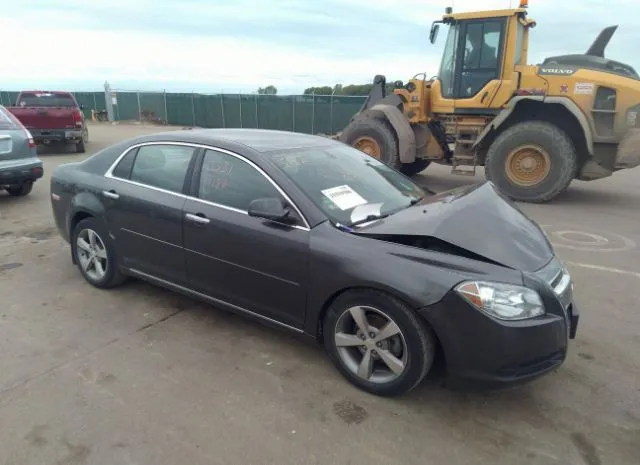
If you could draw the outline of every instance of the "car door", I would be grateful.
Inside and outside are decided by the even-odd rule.
[[[206,149],[196,169],[192,194],[195,198],[188,198],[184,206],[184,241],[188,281],[192,288],[207,295],[293,327],[300,328],[304,317],[308,279],[309,229],[300,215],[296,212],[296,224],[286,225],[248,215],[249,202],[258,198],[273,197],[286,198],[262,170],[242,156],[225,151]]]
[[[106,209],[106,219],[117,245],[118,251],[125,266],[148,275],[178,284],[186,284],[186,278],[182,231],[182,212],[186,197],[184,193],[185,181],[197,148],[186,144],[166,143],[148,143],[133,148],[126,153],[107,174],[111,181],[110,188],[102,192]]]

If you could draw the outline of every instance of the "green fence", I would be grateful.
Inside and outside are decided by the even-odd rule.
[[[360,108],[366,97],[359,96],[297,95],[285,96],[271,95],[174,93],[138,91],[125,91],[116,89],[111,91],[115,101],[113,108],[114,121],[152,121],[173,125],[207,127],[234,127],[276,129],[308,133],[334,134],[347,125],[350,119]],[[91,117],[91,110],[106,110],[105,92],[73,92],[77,100],[82,106],[86,117]],[[0,104],[7,106],[14,105],[18,92],[0,91]]]

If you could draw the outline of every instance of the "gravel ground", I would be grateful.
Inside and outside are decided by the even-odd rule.
[[[523,209],[544,227],[574,275],[582,317],[577,339],[572,343],[567,362],[555,373],[516,389],[480,394],[455,392],[442,388],[435,377],[404,398],[384,399],[365,394],[344,382],[321,351],[290,336],[203,304],[136,281],[114,291],[99,291],[86,284],[72,265],[67,245],[57,236],[50,210],[48,176],[37,183],[32,194],[19,200],[0,195],[0,464],[146,464],[160,465],[191,464],[443,464],[636,465],[640,463],[640,319],[636,289],[640,286],[640,171],[619,172],[609,179],[589,183],[577,182],[551,205],[522,205]],[[116,141],[145,132],[158,132],[155,127],[93,124],[89,153]],[[481,172],[474,178],[450,176],[444,167],[434,166],[421,175],[421,181],[436,191],[483,180]],[[47,174],[58,164],[78,160],[85,154],[42,152]]]

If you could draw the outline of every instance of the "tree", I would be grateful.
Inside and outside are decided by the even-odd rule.
[[[373,86],[373,83],[361,84],[351,84],[343,86],[344,85],[338,83],[333,86],[320,86],[310,87],[304,90],[304,95],[309,95],[313,94],[318,95],[330,95],[333,93],[334,95],[353,96],[365,96],[369,94]],[[394,81],[390,82],[387,82],[386,89],[387,94],[392,93],[394,88]]]
[[[274,85],[269,85],[263,88],[261,87],[257,90],[258,94],[269,95],[276,95],[277,93],[277,89]]]
[[[331,95],[333,89],[329,86],[321,86],[317,87],[311,87],[304,90],[304,94],[307,95],[315,94],[316,95]]]

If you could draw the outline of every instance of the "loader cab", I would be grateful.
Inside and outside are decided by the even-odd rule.
[[[526,13],[524,9],[509,9],[470,13],[448,14],[432,25],[430,39],[434,43],[440,24],[448,29],[441,62],[434,88],[433,109],[434,113],[491,113],[488,109],[501,107],[504,99],[496,99],[498,92],[502,93],[512,87],[517,86],[517,82],[511,82],[514,72],[514,67],[519,64],[526,64],[526,52],[528,37],[526,22],[522,20]]]

